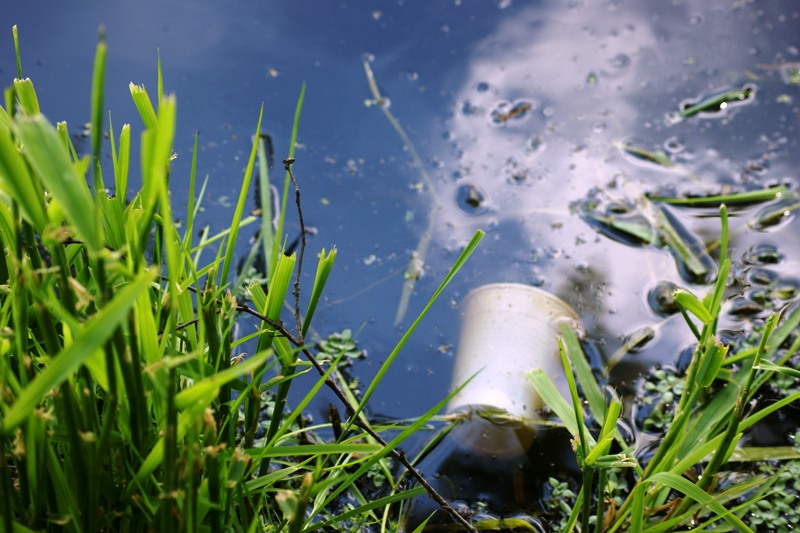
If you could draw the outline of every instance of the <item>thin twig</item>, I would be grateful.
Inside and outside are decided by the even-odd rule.
[[[293,292],[295,303],[294,315],[296,320],[296,326],[300,342],[303,343],[302,324],[299,301],[300,293],[300,279],[306,242],[306,234],[300,196],[300,189],[290,166],[295,162],[294,158],[290,157],[283,161],[285,169],[289,175],[294,186],[296,203],[299,219],[301,239],[298,255],[295,280]]]

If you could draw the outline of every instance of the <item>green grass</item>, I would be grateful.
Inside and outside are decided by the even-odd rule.
[[[561,523],[565,531],[571,531],[580,523],[580,531],[646,531],[650,532],[703,529],[712,523],[715,531],[749,531],[750,513],[763,514],[763,505],[772,494],[768,488],[783,478],[778,475],[742,475],[731,477],[728,473],[747,472],[739,463],[799,458],[798,450],[738,447],[739,440],[750,427],[770,414],[800,398],[800,393],[789,393],[780,401],[751,408],[760,388],[779,375],[797,377],[800,373],[785,364],[798,350],[798,340],[788,344],[800,324],[800,309],[795,309],[779,323],[780,317],[774,314],[764,324],[758,344],[734,354],[732,348],[716,339],[716,329],[729,272],[727,211],[724,205],[720,207],[721,231],[719,275],[711,293],[699,298],[684,288],[676,291],[675,300],[697,341],[692,360],[685,375],[680,378],[680,397],[670,419],[661,422],[664,432],[652,454],[642,460],[634,444],[627,443],[616,429],[620,408],[619,400],[608,401],[590,370],[574,333],[566,327],[561,351],[572,395],[572,406],[559,394],[546,375],[539,371],[530,372],[529,377],[543,398],[574,436],[576,459],[584,475],[580,489],[568,514],[561,509]],[[596,425],[590,427],[586,421],[573,371]],[[628,479],[612,488],[609,479]],[[607,507],[605,502],[614,495],[619,502]],[[563,493],[566,489],[554,480],[551,484]]]
[[[297,254],[286,255],[280,247],[288,199],[294,191],[302,219],[297,182],[287,162],[278,227],[272,228],[270,212],[260,222],[260,238],[251,252],[267,258],[266,287],[234,269],[235,249],[243,228],[259,219],[243,215],[256,170],[262,193],[270,187],[260,140],[261,115],[229,228],[214,234],[204,227],[197,242],[195,222],[206,184],[197,187],[198,151],[195,137],[183,234],[176,222],[169,186],[177,117],[177,97],[164,93],[160,56],[156,98],[142,85],[129,85],[142,124],[115,129],[108,114],[108,148],[103,146],[105,39],[101,32],[96,54],[91,98],[91,153],[77,154],[64,123],[53,124],[41,113],[33,81],[23,77],[18,31],[13,29],[19,75],[5,91],[0,110],[0,242],[5,250],[0,265],[0,529],[6,531],[281,531],[346,530],[362,526],[391,532],[408,499],[428,493],[463,521],[423,480],[397,447],[435,415],[447,397],[406,427],[371,424],[362,411],[405,342],[480,240],[478,233],[360,399],[348,389],[338,368],[345,353],[328,354],[324,366],[317,362],[313,343],[305,341],[337,253],[321,249],[311,287],[300,287],[304,240]],[[303,412],[324,386],[333,389],[348,420],[309,427]],[[141,190],[129,190],[133,131],[140,131]],[[259,329],[238,339],[234,330],[245,315],[261,320]],[[313,385],[292,394],[297,404],[288,404],[297,377],[317,371]],[[394,478],[398,463],[421,485],[409,489]],[[304,88],[297,105],[290,147],[296,144]],[[100,164],[103,150],[111,151],[111,171]]]

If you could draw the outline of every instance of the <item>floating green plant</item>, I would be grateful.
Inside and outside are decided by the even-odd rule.
[[[650,150],[628,143],[623,143],[621,146],[621,150],[625,153],[637,159],[649,162],[667,168],[674,166],[674,164],[668,155],[664,152],[660,150]]]
[[[782,185],[760,190],[737,193],[705,196],[687,197],[670,197],[648,194],[647,198],[653,201],[661,202],[667,204],[683,206],[706,207],[717,207],[721,204],[732,205],[744,205],[771,201],[780,198],[789,191],[788,186]]]
[[[732,105],[745,103],[755,98],[756,90],[754,86],[746,85],[743,88],[726,91],[722,93],[705,98],[695,102],[690,102],[682,106],[678,114],[679,118],[684,119],[692,117],[699,114],[713,114],[718,113],[727,109]]]

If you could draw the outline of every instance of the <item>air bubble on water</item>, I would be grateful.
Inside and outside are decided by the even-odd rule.
[[[477,84],[476,88],[477,92],[486,92],[490,88],[490,84],[488,82],[482,81]]]
[[[543,150],[545,145],[542,137],[538,135],[534,135],[527,141],[526,151],[528,155],[533,155],[537,154]]]
[[[553,116],[555,112],[554,108],[550,107],[545,107],[542,111],[542,115],[547,118],[549,118]]]
[[[689,19],[689,25],[694,26],[699,26],[703,21],[703,17],[698,14],[694,14],[696,15],[692,15]]]
[[[536,287],[541,287],[545,284],[546,280],[545,276],[536,270],[533,270],[532,275],[530,279],[530,284]]]
[[[675,154],[682,152],[685,148],[685,144],[682,139],[676,136],[672,136],[665,141],[663,146],[668,153]]]
[[[479,215],[485,213],[489,210],[487,203],[486,194],[480,189],[474,185],[466,184],[459,187],[456,192],[456,202],[459,208],[464,212],[471,215]]]
[[[604,122],[598,122],[593,125],[593,131],[596,133],[600,133],[606,130],[608,125]]]
[[[615,68],[624,68],[630,65],[631,61],[630,57],[627,54],[622,53],[615,55],[615,57],[611,59],[610,64]]]
[[[467,100],[462,104],[462,114],[469,116],[472,115],[476,115],[480,113],[480,107],[474,104]]]

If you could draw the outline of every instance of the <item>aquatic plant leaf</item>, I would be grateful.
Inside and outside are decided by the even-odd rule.
[[[800,207],[800,199],[795,193],[789,193],[778,201],[770,205],[766,206],[755,214],[748,224],[752,229],[759,231],[764,231],[783,223],[789,221],[794,214]]]
[[[597,214],[592,212],[580,214],[586,223],[599,233],[615,241],[634,246],[640,246],[654,244],[656,233],[649,220],[638,214],[610,215]]]
[[[672,197],[653,195],[649,194],[645,196],[650,200],[672,205],[703,207],[714,207],[720,204],[733,205],[744,205],[770,201],[780,198],[789,190],[787,186],[781,185],[760,190],[737,193],[705,196],[677,197]]]
[[[668,168],[674,166],[674,164],[666,153],[660,150],[652,151],[627,143],[624,143],[620,147],[623,152],[637,159],[645,161]]]
[[[712,282],[716,277],[716,265],[706,250],[702,242],[687,230],[683,226],[665,207],[656,203],[652,203],[657,222],[657,228],[661,239],[670,250],[676,262],[679,272],[684,280],[690,283],[705,284]]]
[[[754,86],[746,85],[741,89],[737,89],[728,91],[702,99],[697,102],[688,104],[683,106],[678,114],[679,118],[684,119],[700,114],[711,114],[718,113],[727,109],[733,104],[739,104],[751,101],[755,98],[756,90]]]

